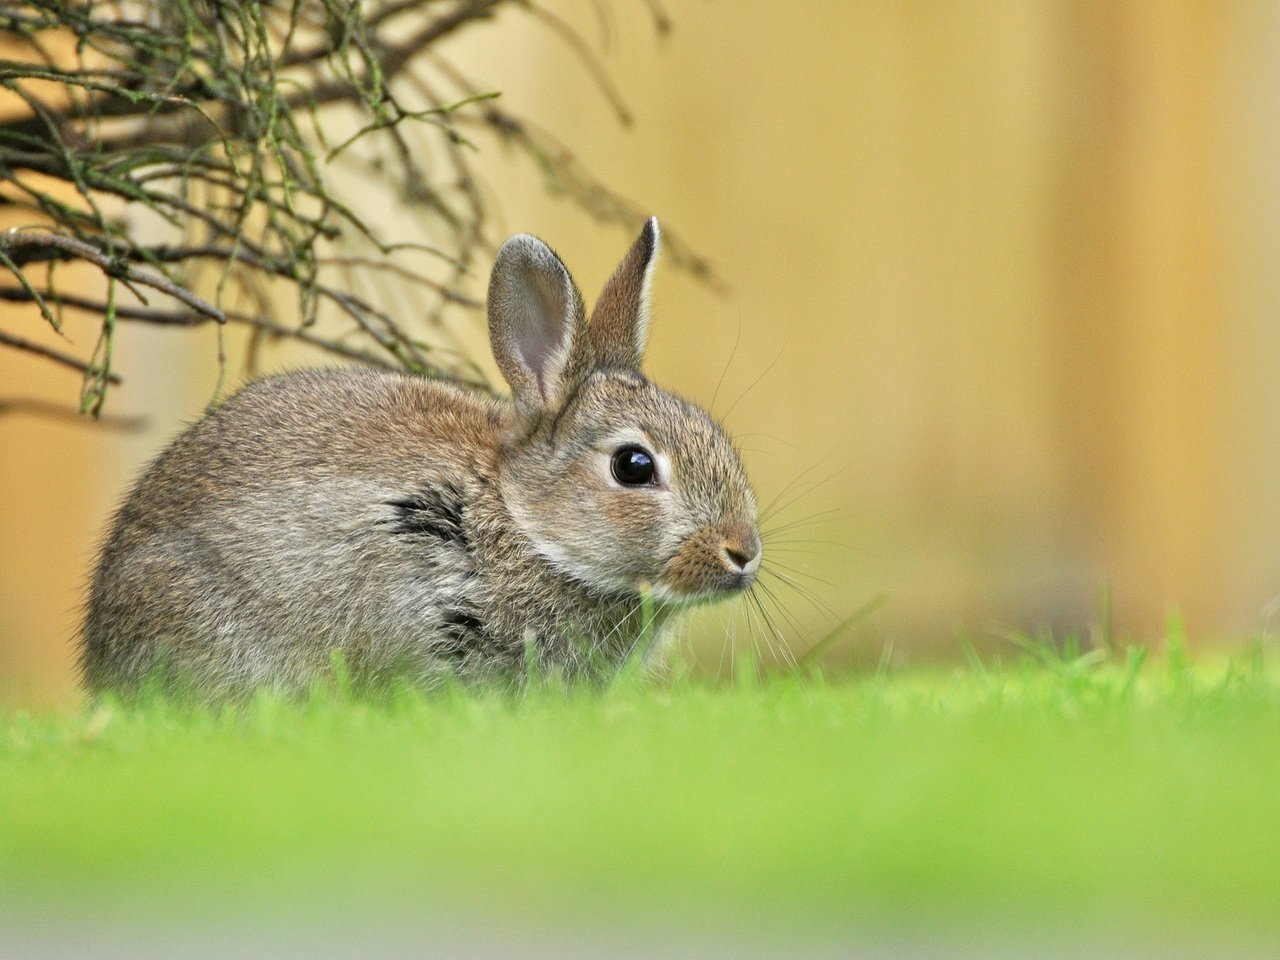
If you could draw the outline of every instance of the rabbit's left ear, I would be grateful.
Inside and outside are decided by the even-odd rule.
[[[509,238],[498,251],[489,286],[488,315],[491,342],[497,363],[511,387],[517,408],[528,416],[559,408],[590,361],[590,348],[584,337],[584,309],[579,293],[562,261],[543,241],[523,233]]]
[[[605,285],[593,311],[588,328],[588,336],[593,347],[597,367],[640,369],[648,329],[651,280],[659,249],[659,229],[656,217],[651,217],[619,266]]]

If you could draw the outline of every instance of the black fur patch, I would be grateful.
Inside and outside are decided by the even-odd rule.
[[[477,639],[487,638],[487,631],[484,622],[473,614],[457,610],[450,610],[445,613],[443,620],[443,631],[453,640],[459,642],[465,641],[470,635],[475,635]]]
[[[478,653],[492,645],[493,639],[482,619],[464,610],[453,609],[444,611],[441,630],[446,641],[437,648],[438,652],[455,657],[464,657],[469,653]]]
[[[435,487],[425,488],[401,499],[386,501],[387,505],[395,509],[395,517],[390,521],[392,532],[398,534],[427,536],[464,547],[468,546],[463,520],[463,493],[460,487],[452,482]]]

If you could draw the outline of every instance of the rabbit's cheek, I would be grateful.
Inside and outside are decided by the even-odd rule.
[[[619,496],[610,502],[598,535],[602,557],[607,556],[609,565],[634,583],[653,580],[660,575],[664,558],[670,555],[679,545],[679,539],[669,534],[670,519],[667,515],[665,498],[658,494],[646,493],[636,496]]]

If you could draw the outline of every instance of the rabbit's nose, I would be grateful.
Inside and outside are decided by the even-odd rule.
[[[745,536],[736,536],[726,537],[721,546],[721,553],[728,567],[735,573],[747,571],[759,557],[761,550],[760,538],[754,532]]]

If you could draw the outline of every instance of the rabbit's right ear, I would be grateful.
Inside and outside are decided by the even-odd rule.
[[[659,231],[657,217],[649,217],[639,236],[603,289],[591,317],[588,330],[597,365],[640,370],[648,330],[650,293],[653,273],[659,250]]]
[[[498,252],[488,288],[488,316],[491,345],[499,367],[511,387],[517,408],[526,415],[558,408],[587,364],[584,352],[589,350],[585,335],[585,316],[581,297],[562,261],[546,244],[531,235],[521,234],[509,238]]]

